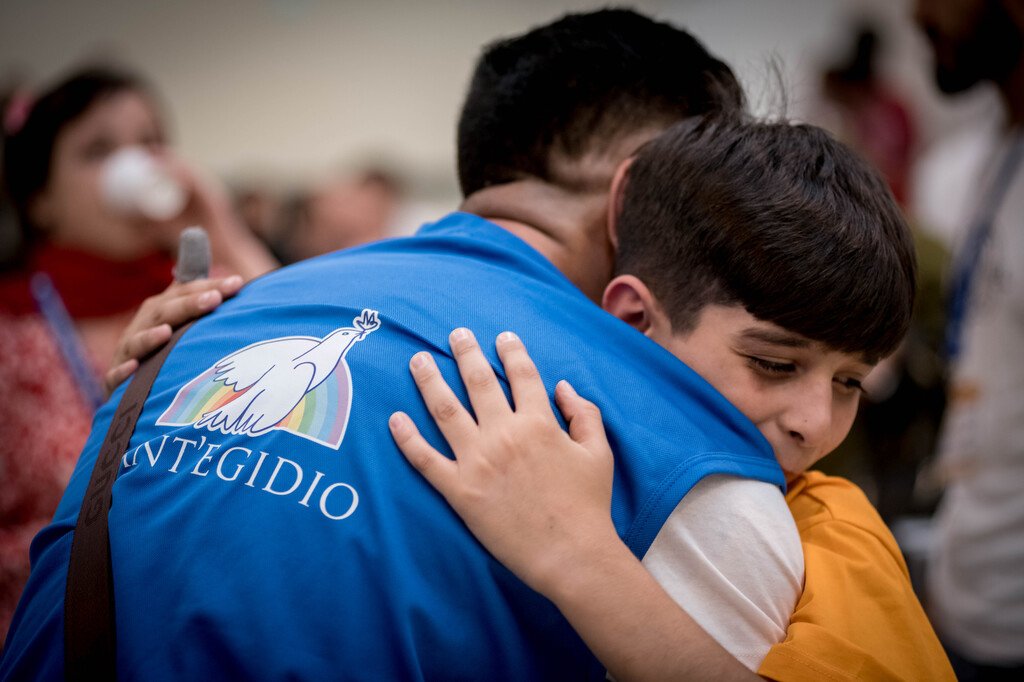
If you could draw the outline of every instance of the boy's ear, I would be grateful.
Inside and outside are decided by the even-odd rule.
[[[645,284],[634,275],[619,275],[608,284],[602,297],[602,308],[609,313],[648,336],[654,335],[669,323],[653,295]]]
[[[618,238],[617,234],[618,220],[622,207],[624,192],[628,179],[628,169],[637,157],[631,156],[620,163],[615,172],[610,186],[607,223],[609,240],[614,250],[618,250]]]

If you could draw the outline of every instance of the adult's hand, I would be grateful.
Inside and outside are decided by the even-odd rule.
[[[167,343],[173,332],[173,328],[210,312],[239,290],[244,282],[238,275],[216,279],[201,279],[186,283],[172,283],[164,292],[148,298],[142,304],[120,338],[110,369],[104,376],[105,389],[110,393],[137,369],[142,358]]]

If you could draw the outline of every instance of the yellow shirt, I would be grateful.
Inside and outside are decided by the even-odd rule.
[[[801,680],[956,680],[942,648],[911,586],[908,570],[895,540],[862,491],[845,479],[808,471],[790,484],[786,499],[797,525],[805,557],[805,588],[792,616],[786,639],[770,649],[758,672],[761,676],[782,682]]]

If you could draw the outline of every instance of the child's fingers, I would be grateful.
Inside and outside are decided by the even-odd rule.
[[[208,312],[217,306],[227,297],[233,296],[241,289],[243,282],[241,277],[236,275],[219,279],[200,279],[185,283],[175,282],[164,291],[146,302],[150,309],[150,326],[165,322],[176,326],[197,316]]]
[[[452,331],[449,339],[452,351],[478,421],[482,422],[491,417],[497,417],[510,414],[512,409],[489,362],[484,355],[471,331],[464,328],[459,328]]]
[[[220,280],[198,280],[184,284],[174,283],[163,292],[144,301],[130,326],[137,328],[149,328],[165,323],[176,326],[207,313],[217,307],[225,297],[237,292],[237,288],[232,284],[222,285]]]
[[[134,333],[122,338],[119,346],[116,350],[112,363],[116,366],[130,360],[140,360],[150,353],[166,343],[171,338],[172,332],[171,325],[164,323]]]
[[[475,435],[479,434],[479,427],[452,391],[439,371],[431,355],[424,351],[414,355],[410,362],[410,370],[419,391],[432,417],[448,443],[457,454],[465,447],[471,444]]]
[[[223,302],[223,296],[219,290],[207,288],[199,293],[190,293],[161,301],[152,321],[154,325],[164,323],[175,327],[210,312]]]
[[[174,283],[172,290],[178,295],[184,295],[202,292],[208,290],[215,289],[225,296],[232,295],[242,288],[243,281],[241,277],[237,275],[216,279],[203,278],[184,283]]]
[[[201,293],[213,290],[219,291],[225,297],[233,295],[239,291],[244,283],[241,277],[237,275],[217,279],[203,278],[184,283],[175,281],[164,291],[150,299],[158,307],[163,301]]]
[[[555,392],[556,402],[563,416],[568,424],[570,437],[576,442],[582,445],[592,452],[610,449],[599,408],[593,403],[579,396],[569,382],[562,380],[557,384]]]
[[[514,333],[506,331],[497,337],[496,347],[508,380],[517,412],[536,412],[552,414],[548,396],[542,380],[522,341]]]
[[[216,308],[228,297],[232,296],[239,291],[243,283],[242,277],[233,276],[216,280],[205,279],[182,284],[175,284],[173,289],[169,289],[167,293],[171,297],[160,302],[157,308],[154,323],[166,323],[174,327],[206,314]]]
[[[173,333],[171,325],[164,323],[139,332],[132,336],[126,344],[126,352],[129,359],[140,359],[162,346],[169,341]]]
[[[111,393],[137,369],[139,365],[138,361],[134,359],[130,359],[114,367],[107,372],[104,378],[104,382],[108,395]]]
[[[235,294],[241,289],[244,282],[241,276],[233,275],[216,281],[216,287],[225,297],[229,297]]]
[[[413,467],[436,489],[447,499],[452,492],[458,476],[457,470],[458,465],[433,448],[420,434],[414,422],[404,413],[396,412],[389,418],[389,428],[397,446]]]
[[[244,282],[238,275],[219,279],[204,279],[186,283],[173,283],[163,292],[145,300],[123,333],[113,359],[114,366],[104,376],[104,384],[110,392],[135,371],[138,362],[128,370],[129,363],[141,359],[167,342],[171,338],[172,328],[203,315],[220,305],[224,298],[236,294]]]
[[[172,303],[168,308],[166,321],[175,326],[196,316],[211,311],[223,302],[223,296],[219,290],[211,289],[194,296],[182,299],[176,299],[174,303],[181,301],[181,306],[176,306]]]

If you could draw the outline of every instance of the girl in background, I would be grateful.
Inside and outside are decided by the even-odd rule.
[[[89,431],[93,412],[106,395],[102,373],[115,362],[117,345],[141,305],[149,299],[139,317],[148,328],[160,321],[175,323],[174,314],[185,318],[212,309],[249,279],[277,266],[275,260],[235,217],[226,194],[214,181],[204,178],[170,152],[157,97],[137,76],[110,68],[86,68],[71,75],[29,105],[21,100],[12,103],[24,110],[5,118],[3,180],[6,197],[18,219],[17,251],[0,276],[0,449],[0,642],[4,637],[29,569],[28,546],[35,533],[52,516]],[[102,178],[112,154],[130,147],[140,150],[176,183],[183,195],[180,210],[167,219],[152,219],[137,211],[113,208],[102,190]],[[170,286],[177,238],[184,226],[201,225],[209,232],[216,270],[239,275]],[[170,335],[170,326],[151,328],[136,343],[157,343]],[[146,317],[159,300],[162,320]],[[135,367],[125,362],[120,371],[129,372]]]

